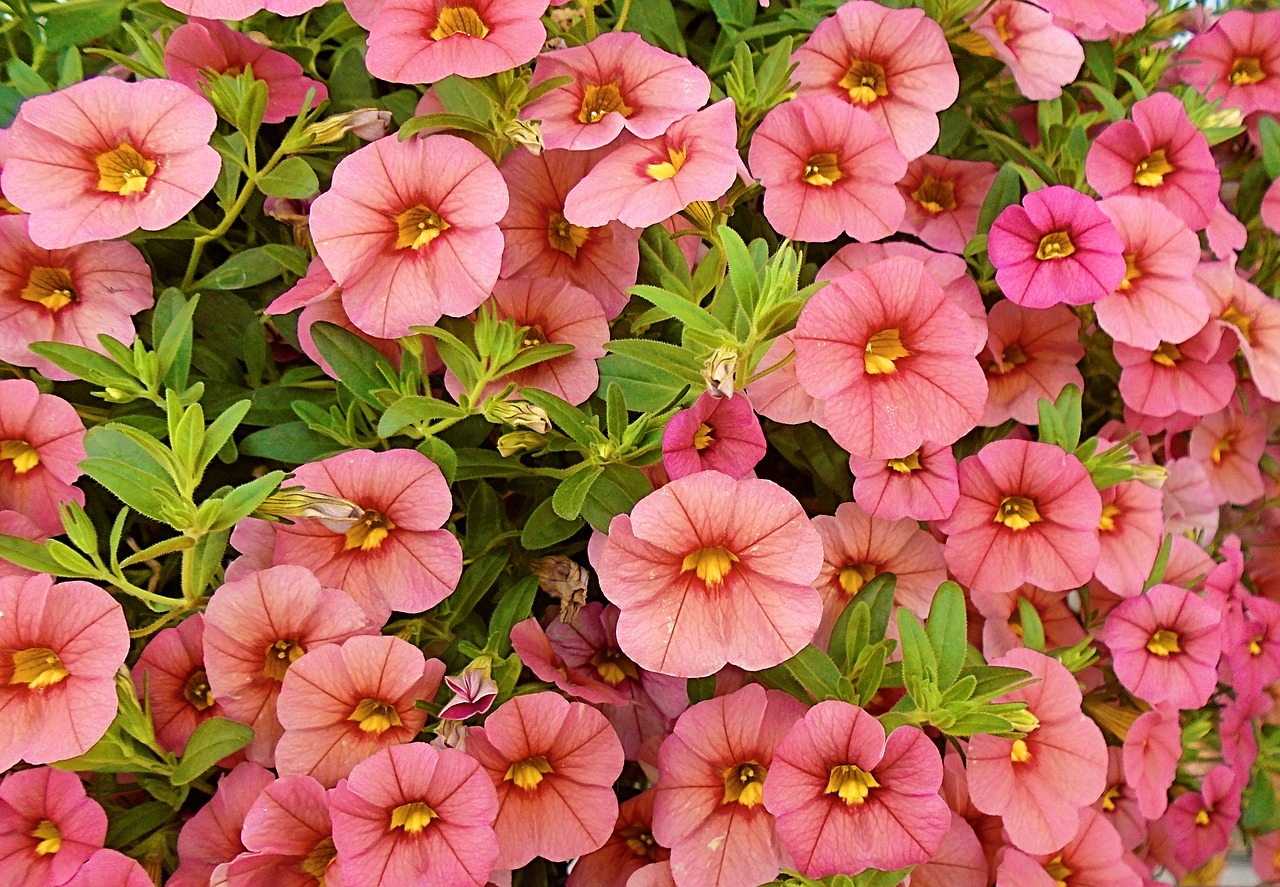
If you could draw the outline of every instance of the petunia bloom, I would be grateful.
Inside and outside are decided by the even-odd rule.
[[[162,630],[153,636],[141,653],[133,670],[133,680],[139,696],[147,699],[158,742],[168,751],[180,755],[198,725],[212,717],[224,716],[221,707],[213,695],[204,665],[203,643],[204,617],[200,612],[187,617],[176,627]]]
[[[47,535],[61,535],[63,528],[59,513],[59,504],[68,501],[84,504],[84,492],[72,485],[82,474],[77,464],[86,457],[84,446],[85,427],[71,404],[55,395],[42,394],[34,383],[25,379],[0,379],[0,510],[19,512]]]
[[[910,161],[905,177],[896,185],[905,198],[906,212],[901,227],[902,232],[914,235],[932,248],[959,255],[977,232],[979,210],[998,172],[992,163],[958,160],[927,154]]]
[[[1196,271],[1196,278],[1207,294],[1215,329],[1223,333],[1224,341],[1235,340],[1249,368],[1250,377],[1260,393],[1269,400],[1280,402],[1280,305],[1239,273],[1233,261],[1225,262],[1202,262]]]
[[[994,4],[984,7],[981,15],[971,23],[972,36],[963,41],[966,48],[978,55],[993,56],[1008,65],[1023,96],[1034,101],[1051,100],[1061,95],[1063,86],[1075,80],[1084,62],[1084,51],[1078,40],[1068,31],[1055,24],[1052,14],[1037,5],[1019,0],[998,0]]]
[[[669,859],[669,850],[660,846],[653,835],[652,828],[656,790],[651,788],[621,803],[613,832],[601,848],[579,858],[568,877],[565,887],[628,887],[629,878],[641,868]]]
[[[283,776],[265,787],[245,816],[241,836],[246,851],[235,858],[226,869],[226,887],[268,887],[273,884],[291,887],[342,887],[341,864],[336,858],[329,809],[331,795],[317,781],[305,776]]]
[[[1226,850],[1235,827],[1241,816],[1240,790],[1236,783],[1235,775],[1229,766],[1219,765],[1209,770],[1197,791],[1186,792],[1173,801],[1166,812],[1163,823],[1175,848],[1174,853],[1176,863],[1189,870],[1202,866],[1214,856]]]
[[[98,802],[87,797],[85,786],[77,774],[45,767],[10,773],[0,781],[0,873],[0,881],[14,887],[65,884],[105,842],[107,827],[106,813]]]
[[[1179,712],[1171,706],[1157,704],[1151,710],[1140,715],[1130,727],[1123,741],[1122,751],[1126,784],[1132,792],[1144,817],[1153,821],[1163,815],[1168,802],[1167,793],[1175,778],[1179,759],[1182,751]]]
[[[1239,9],[1223,13],[1208,30],[1194,36],[1183,48],[1179,56],[1178,72],[1182,80],[1197,89],[1211,102],[1221,99],[1226,107],[1237,108],[1246,115],[1258,112],[1280,113],[1280,45],[1276,38],[1280,31],[1280,11],[1256,12]]]
[[[734,397],[715,398],[704,391],[690,408],[678,412],[671,417],[663,434],[663,464],[672,480],[703,470],[717,470],[738,479],[746,477],[764,456],[767,448],[762,428],[749,400],[742,393]]]
[[[161,230],[182,219],[211,189],[222,165],[218,154],[208,143],[216,123],[216,114],[207,100],[186,86],[162,78],[131,82],[100,76],[24,102],[13,123],[5,150],[3,189],[6,197],[30,215],[29,233],[33,242],[47,249],[61,249],[88,241],[112,239],[140,229]]]
[[[937,520],[949,516],[959,498],[956,461],[950,446],[925,441],[915,451],[890,459],[868,459],[857,456],[850,457],[850,468],[855,476],[853,487],[854,500],[869,514],[882,520],[891,521],[907,518],[919,521]]]
[[[165,6],[192,16],[231,21],[244,19],[264,9],[281,16],[298,16],[323,4],[321,0],[165,0]]]
[[[1079,827],[1074,837],[1059,850],[1032,854],[1011,846],[1000,858],[995,887],[1053,887],[1058,884],[1073,885],[1107,885],[1111,887],[1143,887],[1144,880],[1123,862],[1124,847],[1119,834],[1104,816],[1094,809],[1081,810]]]
[[[274,774],[258,764],[245,762],[238,765],[218,781],[215,793],[181,828],[177,842],[179,865],[166,883],[166,887],[208,887],[216,872],[219,877],[225,875],[225,867],[246,849],[241,840],[242,829],[246,816],[263,790],[275,780]]]
[[[1146,416],[1161,418],[1183,414],[1195,417],[1208,415],[1224,408],[1235,390],[1235,374],[1230,362],[1234,352],[1230,340],[1219,343],[1218,332],[1212,328],[1205,328],[1178,344],[1162,341],[1149,348],[1136,348],[1116,340],[1112,351],[1121,368],[1118,389],[1126,405]]]
[[[1100,491],[1104,509],[1099,523],[1100,557],[1094,577],[1110,591],[1123,597],[1130,597],[1140,593],[1158,554],[1165,532],[1162,508],[1163,492],[1136,480],[1124,482]]]
[[[980,424],[985,427],[997,426],[1011,419],[1027,424],[1038,424],[1038,402],[1043,399],[1053,403],[1065,387],[1072,383],[1083,390],[1084,379],[1077,365],[1085,353],[1080,341],[1080,320],[1066,305],[1059,305],[1046,309],[1023,308],[1007,300],[999,300],[991,309],[988,319],[988,342],[979,359],[988,383],[988,398]]]

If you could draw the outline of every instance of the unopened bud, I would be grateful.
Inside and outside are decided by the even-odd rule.
[[[1149,487],[1156,489],[1162,488],[1169,475],[1168,468],[1150,463],[1134,463],[1130,466],[1133,472],[1134,479]]]
[[[736,373],[738,362],[738,353],[736,348],[721,347],[715,350],[705,362],[703,370],[703,376],[706,383],[708,393],[717,398],[724,397],[732,398],[734,394]]]
[[[1010,722],[1012,730],[1018,732],[1029,735],[1037,729],[1040,725],[1038,718],[1028,710],[1024,710],[1005,713],[1002,716]]]
[[[278,490],[270,495],[253,511],[253,516],[270,520],[285,518],[315,519],[333,532],[346,532],[363,514],[363,509],[347,500],[321,493],[312,492],[299,487],[291,487]]]
[[[504,135],[514,144],[525,147],[529,152],[535,155],[540,155],[544,149],[542,138],[540,122],[535,120],[531,121],[517,119],[511,121],[504,130]]]
[[[540,434],[548,433],[552,426],[548,415],[543,409],[524,401],[505,401],[492,399],[484,406],[484,414],[491,422],[502,423],[516,427],[525,428]]]
[[[545,445],[546,439],[540,434],[530,431],[517,431],[502,435],[497,442],[498,453],[505,458],[521,453],[538,449]]]
[[[335,143],[351,132],[363,141],[373,141],[387,134],[392,118],[391,112],[372,108],[360,108],[352,111],[334,115],[312,124],[303,131],[304,141],[309,145],[319,145]]]
[[[441,720],[434,730],[436,737],[429,744],[438,749],[452,749],[463,750],[468,729],[462,721],[456,720]]]
[[[540,588],[546,593],[558,599],[560,610],[560,622],[572,622],[581,608],[585,605],[590,572],[584,567],[565,556],[550,556],[530,561],[528,565],[531,572],[538,577]]]

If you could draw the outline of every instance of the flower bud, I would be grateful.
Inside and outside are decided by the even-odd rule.
[[[546,439],[540,434],[530,431],[517,431],[502,435],[497,442],[498,453],[505,458],[521,453],[538,449],[545,445]]]
[[[337,142],[350,132],[362,140],[372,141],[384,136],[389,130],[392,117],[391,112],[372,108],[363,108],[334,115],[312,124],[304,129],[302,136],[306,145],[321,145]]]
[[[529,152],[535,155],[540,155],[544,149],[542,139],[540,122],[516,119],[509,122],[504,130],[504,135],[514,144],[525,147]]]
[[[713,351],[704,364],[703,374],[708,393],[717,398],[724,397],[732,398],[734,394],[738,355],[736,348],[722,347]]]
[[[316,519],[333,532],[344,532],[362,516],[364,510],[350,501],[325,494],[308,491],[300,487],[290,487],[276,490],[254,510],[253,516],[269,520],[284,518]]]
[[[520,428],[527,428],[540,434],[548,433],[552,426],[548,415],[543,409],[524,401],[504,401],[492,399],[484,407],[484,415],[491,422],[505,424]]]

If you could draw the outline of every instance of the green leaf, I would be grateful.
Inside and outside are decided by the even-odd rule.
[[[642,285],[631,288],[628,292],[649,302],[667,314],[677,319],[687,327],[711,334],[727,332],[726,327],[707,310],[677,294],[658,287]]]
[[[625,394],[620,386],[615,383],[608,383],[606,391],[606,428],[608,436],[614,440],[622,440],[630,423]]]
[[[200,723],[188,741],[181,759],[170,778],[171,783],[178,786],[189,784],[217,764],[218,761],[244,748],[253,738],[254,732],[251,727],[225,718],[213,717]]]
[[[1018,608],[1022,633],[1022,639],[1023,645],[1030,649],[1043,653],[1045,649],[1044,629],[1038,611],[1032,603],[1024,597],[1018,597]]]
[[[347,448],[332,439],[312,430],[305,422],[295,421],[256,431],[239,442],[240,455],[252,458],[268,459],[294,464],[321,459]]]
[[[579,518],[591,487],[604,471],[604,467],[600,465],[584,465],[582,469],[571,475],[557,486],[551,500],[554,512],[564,520],[571,521]]]
[[[859,591],[858,598],[868,603],[871,619],[870,638],[875,639],[885,638],[892,612],[897,577],[891,573],[883,573],[876,576]]]
[[[555,513],[553,499],[544,499],[533,511],[526,522],[520,537],[522,547],[531,551],[543,549],[559,543],[574,535],[583,526],[584,521],[580,516],[571,520],[565,520]]]
[[[213,531],[228,529],[257,509],[267,497],[271,495],[285,478],[287,473],[280,471],[273,471],[233,489],[224,496],[218,509],[216,520],[207,529]]]
[[[424,440],[417,448],[419,452],[425,455],[439,467],[447,484],[452,485],[456,476],[458,464],[458,456],[454,449],[447,443],[435,437],[431,437]]]
[[[205,431],[203,444],[197,462],[198,471],[202,472],[227,443],[247,413],[251,405],[250,400],[240,400],[223,410]]]
[[[249,288],[273,279],[287,272],[296,276],[305,274],[307,261],[304,253],[299,249],[278,244],[269,244],[240,251],[231,256],[228,260],[194,284],[196,289],[233,290]]]
[[[446,600],[444,607],[445,614],[442,620],[446,628],[452,628],[468,616],[493,586],[509,561],[510,553],[506,547],[501,547],[477,559],[466,567],[455,591]]]
[[[61,575],[62,569],[58,561],[50,554],[46,543],[37,543],[18,537],[0,534],[0,559],[7,561],[35,572]]]
[[[510,651],[510,632],[514,625],[529,617],[538,587],[538,577],[528,576],[506,590],[499,598],[490,622],[489,641],[488,648],[498,656],[505,657]]]
[[[593,425],[588,423],[582,411],[577,407],[550,393],[535,389],[526,389],[521,392],[524,399],[546,411],[552,422],[572,439],[583,447],[592,448],[604,442],[599,432]]]
[[[760,283],[757,270],[745,243],[737,233],[727,226],[722,226],[719,231],[725,252],[729,277],[739,304],[748,317],[752,316],[760,296]]]
[[[79,378],[101,386],[125,389],[136,388],[137,384],[131,375],[122,370],[116,363],[106,356],[77,345],[48,342],[36,342],[29,346],[31,351],[38,356],[50,361],[56,365]]]
[[[863,649],[870,642],[870,608],[864,600],[856,597],[849,600],[834,624],[829,645],[829,654],[842,674],[849,674]]]
[[[653,491],[652,485],[640,469],[620,464],[609,464],[592,485],[582,508],[581,513],[591,525],[602,532],[607,532],[609,524],[616,515],[630,512],[637,502]]]
[[[1162,582],[1170,559],[1173,540],[1172,534],[1166,533],[1163,540],[1157,556],[1148,577],[1144,583],[1143,588],[1144,592],[1153,586]]]
[[[175,815],[175,809],[163,801],[147,801],[127,809],[111,812],[105,844],[109,848],[123,851],[133,848],[144,838],[169,822]]]
[[[310,197],[319,190],[319,181],[313,169],[303,158],[294,156],[286,159],[271,171],[258,179],[258,187],[264,194],[276,197],[302,199]]]
[[[457,130],[492,137],[494,130],[488,118],[480,119],[463,114],[441,112],[415,116],[405,122],[398,131],[398,136],[402,141],[424,130],[435,129]]]
[[[1114,48],[1109,40],[1102,41],[1090,41],[1084,43],[1086,68],[1108,92],[1113,92],[1116,84],[1116,58]]]
[[[379,409],[383,406],[372,392],[389,387],[387,379],[396,377],[398,373],[384,355],[367,342],[344,328],[325,322],[316,322],[311,328],[311,334],[320,352],[331,365],[339,379],[361,400]]]
[[[1082,422],[1082,398],[1080,388],[1072,383],[1063,388],[1055,403],[1051,404],[1042,398],[1038,403],[1039,417],[1039,425],[1038,429],[1040,442],[1058,446],[1072,454],[1079,445]]]
[[[429,420],[465,417],[468,413],[452,403],[425,396],[410,396],[402,398],[389,406],[378,423],[378,436],[385,438],[389,438],[408,426]]]
[[[192,553],[191,588],[194,595],[201,596],[213,585],[214,577],[221,573],[230,532],[229,528],[206,533],[199,538]]]
[[[80,463],[81,470],[110,491],[132,509],[161,522],[170,522],[181,505],[182,500],[171,479],[165,465],[157,461],[149,451],[132,438],[110,426],[99,426],[89,430],[84,441],[89,457]]]
[[[502,365],[502,373],[506,375],[542,362],[573,353],[576,347],[567,343],[544,343],[536,346],[524,348],[511,360]]]
[[[1019,202],[1021,195],[1020,177],[1013,162],[1006,162],[1001,168],[981,206],[978,219],[978,234],[987,234],[996,218],[1006,207]]]
[[[897,622],[902,647],[904,684],[912,699],[920,709],[931,710],[940,696],[937,677],[938,669],[936,657],[923,626],[915,615],[904,608],[898,608],[897,613]]]
[[[1259,132],[1264,167],[1269,179],[1280,179],[1280,122],[1270,115],[1260,115],[1259,120]]]
[[[199,302],[198,296],[187,299],[180,289],[172,287],[163,291],[157,301],[153,317],[153,338],[156,343],[156,356],[159,374],[168,386],[179,390],[186,389],[193,344],[193,328],[194,314]]]
[[[649,42],[678,55],[687,55],[683,28],[677,19],[671,0],[642,0],[633,5],[627,24],[627,29],[638,32]]]
[[[489,548],[492,540],[506,529],[502,515],[503,506],[492,486],[483,482],[476,485],[466,504],[465,512],[466,516],[465,532],[462,541],[464,556],[472,558]]]
[[[949,581],[939,587],[932,602],[926,626],[926,634],[937,659],[939,689],[944,691],[956,681],[964,662],[968,646],[966,606],[963,591],[957,583]]]
[[[813,645],[807,645],[794,656],[777,666],[765,670],[761,674],[782,670],[792,678],[816,701],[835,699],[847,699],[842,690],[842,683],[848,684],[831,658]]]

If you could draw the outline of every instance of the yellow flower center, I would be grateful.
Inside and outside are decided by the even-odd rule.
[[[36,854],[41,856],[55,854],[60,851],[62,841],[60,831],[54,823],[46,819],[40,821],[34,829],[29,833],[31,837],[39,839],[35,849]]]
[[[1120,796],[1120,790],[1116,785],[1108,788],[1102,797],[1101,804],[1104,811],[1113,813],[1116,808],[1115,800]]]
[[[1266,79],[1267,75],[1261,66],[1260,57],[1239,57],[1233,63],[1229,75],[1229,80],[1233,86],[1249,85],[1258,83]]]
[[[658,845],[651,832],[644,830],[643,826],[636,825],[624,830],[620,834],[624,837],[624,841],[627,848],[634,856],[652,859],[655,855]]]
[[[693,442],[696,450],[700,451],[704,450],[711,445],[714,441],[712,430],[707,424],[703,423],[699,427],[695,433]]]
[[[27,284],[20,292],[20,296],[23,300],[39,304],[54,313],[79,299],[68,269],[61,267],[36,266],[31,269]]]
[[[410,248],[416,251],[430,243],[451,227],[438,213],[424,205],[416,205],[398,214],[395,218],[397,229],[396,249]]]
[[[21,214],[22,210],[11,202],[0,193],[0,212],[8,214]]]
[[[548,228],[548,242],[552,248],[564,253],[575,259],[578,251],[590,238],[589,229],[569,223],[562,213],[554,212],[549,215]]]
[[[10,685],[25,684],[30,690],[42,690],[56,685],[70,674],[57,654],[48,647],[32,647],[10,653],[13,670],[9,681]]]
[[[1024,530],[1033,524],[1042,520],[1032,500],[1022,496],[1012,496],[1003,498],[998,507],[994,522],[1002,524],[1016,532]]]
[[[627,679],[639,680],[639,671],[636,665],[619,650],[614,648],[603,648],[594,655],[590,662],[595,669],[600,678],[611,686],[617,686]]]
[[[1175,344],[1167,342],[1162,342],[1152,354],[1151,360],[1159,365],[1167,367],[1174,367],[1182,358],[1182,354]]]
[[[439,818],[438,814],[426,803],[419,801],[400,805],[392,810],[390,828],[402,828],[406,833],[417,834],[421,832],[434,820]]]
[[[1194,818],[1195,824],[1202,826],[1206,826],[1210,824],[1211,818],[1210,812],[1207,808],[1203,808],[1199,810]]]
[[[1179,644],[1179,637],[1177,633],[1169,629],[1161,628],[1154,633],[1146,644],[1146,649],[1158,657],[1166,658],[1173,654],[1181,652]]]
[[[889,374],[896,372],[896,360],[910,356],[910,352],[904,347],[900,337],[900,332],[896,327],[872,334],[865,347],[864,364],[866,373],[870,375]]]
[[[430,34],[432,39],[437,41],[459,34],[474,38],[483,39],[489,34],[490,30],[475,9],[465,6],[446,6],[440,10],[436,26]]]
[[[1075,253],[1075,248],[1067,231],[1056,231],[1045,234],[1041,239],[1036,251],[1036,258],[1042,261],[1066,258]]]
[[[1120,513],[1120,509],[1113,504],[1103,504],[1101,515],[1098,525],[1099,531],[1106,532],[1111,532],[1115,530],[1115,519]]]
[[[99,190],[124,196],[145,192],[150,178],[156,171],[158,164],[140,154],[131,144],[122,141],[117,147],[96,156],[95,161],[99,175],[97,186]]]
[[[366,509],[359,519],[345,532],[344,550],[358,549],[365,551],[377,549],[388,536],[391,530],[395,529],[395,524],[382,513]]]
[[[954,211],[957,206],[954,183],[948,180],[940,180],[931,175],[926,175],[920,185],[912,194],[912,199],[928,212],[932,214]]]
[[[901,458],[887,460],[887,467],[894,472],[905,475],[922,468],[919,456],[919,450],[916,451]]]
[[[1117,291],[1125,291],[1131,288],[1132,281],[1142,276],[1142,273],[1136,262],[1136,254],[1124,254],[1126,265],[1126,273],[1124,277],[1117,287]]]
[[[646,171],[649,176],[656,181],[662,181],[674,177],[684,165],[687,155],[687,149],[681,148],[679,149],[668,147],[668,160],[651,163],[646,166]]]
[[[1029,747],[1024,739],[1019,738],[1014,740],[1011,745],[1010,752],[1010,758],[1012,762],[1019,763],[1025,763],[1030,760],[1032,756]]]
[[[844,174],[840,171],[837,154],[833,153],[819,153],[810,157],[803,170],[802,179],[809,184],[822,187],[829,187],[842,178]]]
[[[762,802],[763,786],[768,770],[754,760],[725,768],[721,772],[724,788],[723,804],[736,802],[750,809]]]
[[[847,565],[840,570],[838,576],[838,582],[844,592],[850,596],[856,595],[861,589],[877,575],[877,570],[875,566],[867,563],[861,563],[854,565]]]
[[[202,670],[195,670],[188,678],[184,685],[183,696],[193,707],[200,711],[206,710],[213,706],[215,702],[208,680],[206,672]]]
[[[1211,458],[1214,464],[1220,464],[1225,455],[1231,452],[1235,437],[1233,433],[1228,433],[1218,440],[1211,454]]]
[[[1254,656],[1261,655],[1263,649],[1261,643],[1263,637],[1256,637],[1250,641],[1249,648],[1250,654]]]
[[[24,474],[37,466],[40,462],[39,454],[31,445],[24,441],[17,440],[0,441],[0,461],[12,461],[14,470],[18,474]]]
[[[361,700],[346,720],[357,722],[361,731],[378,735],[382,734],[393,727],[401,726],[402,721],[395,707],[388,703],[377,699],[366,698]]]
[[[1243,339],[1247,342],[1252,343],[1251,332],[1252,317],[1243,313],[1233,304],[1221,315],[1221,319],[1235,326],[1240,332]]]
[[[1165,149],[1157,149],[1137,164],[1133,180],[1136,185],[1147,187],[1154,187],[1163,184],[1164,176],[1174,172],[1174,167],[1168,162]]]
[[[865,106],[873,103],[889,94],[884,68],[875,62],[855,60],[837,85],[847,90],[851,101]]]
[[[583,124],[593,124],[598,122],[610,113],[617,112],[625,118],[633,114],[633,109],[625,104],[618,83],[614,81],[606,84],[589,84],[585,86],[578,119]]]
[[[833,766],[829,772],[829,780],[823,794],[836,794],[848,805],[863,804],[872,790],[880,785],[871,772],[864,771],[853,764]]]
[[[289,666],[306,652],[302,645],[296,640],[288,639],[278,639],[264,650],[264,666],[262,674],[264,678],[277,681],[282,681]]]
[[[1067,887],[1067,880],[1072,874],[1072,870],[1064,865],[1061,856],[1057,856],[1045,865],[1045,871],[1058,887]]]
[[[995,27],[998,37],[1002,42],[1007,43],[1013,38],[1014,34],[1008,27],[1008,19],[1007,15],[999,15],[995,21]]]
[[[739,561],[738,556],[721,546],[713,546],[694,550],[683,559],[681,572],[695,571],[697,578],[710,586],[719,585],[730,572],[733,564]]]
[[[319,841],[301,862],[300,868],[303,873],[315,879],[317,883],[316,887],[325,887],[325,878],[327,870],[336,857],[336,849],[332,837],[326,837]]]
[[[506,772],[504,779],[512,781],[516,786],[526,791],[530,791],[536,788],[543,779],[543,775],[554,772],[545,756],[535,756],[512,764]]]

